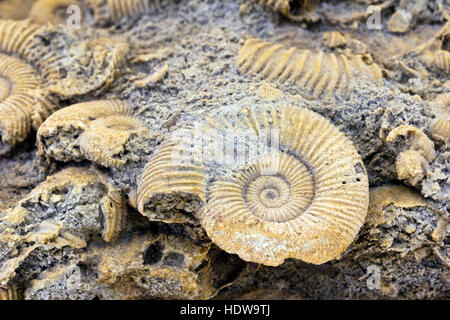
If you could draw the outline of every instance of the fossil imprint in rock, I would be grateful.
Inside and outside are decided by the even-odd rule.
[[[265,42],[259,39],[252,38],[246,41],[238,55],[237,64],[241,72],[261,75],[264,79],[273,80],[281,82],[291,82],[301,87],[313,96],[319,96],[324,93],[328,95],[344,95],[351,85],[352,80],[356,79],[360,82],[366,82],[371,84],[382,85],[382,73],[380,68],[374,63],[367,65],[360,56],[355,55],[350,58],[343,54],[337,55],[333,53],[317,52],[313,52],[309,50],[301,50],[294,47],[287,48],[280,44],[274,44],[270,42]]]
[[[50,116],[39,129],[37,135],[39,155],[61,161],[79,161],[87,159],[107,167],[119,167],[127,162],[127,148],[136,145],[136,141],[148,135],[148,129],[136,118],[132,114],[132,108],[127,102],[119,100],[98,100],[76,104],[62,109]]]
[[[202,126],[203,133],[202,142],[198,143],[195,129],[185,129],[175,134],[162,147],[161,152],[151,159],[139,181],[138,195],[140,212],[146,215],[146,208],[159,204],[154,202],[157,194],[176,195],[206,202],[196,215],[214,243],[227,252],[237,254],[244,260],[273,266],[281,264],[286,258],[296,258],[311,263],[320,264],[339,257],[355,237],[363,223],[368,205],[368,180],[361,158],[352,143],[326,119],[313,112],[293,106],[274,105],[251,108],[242,108],[204,119]],[[268,147],[267,137],[278,136],[278,149],[271,140],[270,148],[261,148],[248,160],[229,163],[217,162],[217,153],[227,135],[232,135],[246,144],[247,151],[232,151],[231,157],[235,159],[250,151],[253,146],[251,134]],[[182,150],[182,162],[180,158],[178,150]],[[197,160],[199,153],[204,157]]]

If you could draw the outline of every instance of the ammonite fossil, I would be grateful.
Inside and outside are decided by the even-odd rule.
[[[54,24],[64,23],[68,17],[67,12],[67,8],[72,5],[80,5],[79,1],[75,0],[37,0],[33,5],[28,16],[33,22],[41,24],[45,24],[49,22],[56,23]]]
[[[297,106],[275,105],[247,108],[228,107],[216,116],[206,118],[201,122],[201,130],[195,126],[176,133],[161,147],[163,162],[156,155],[148,164],[139,182],[138,196],[140,200],[140,211],[146,215],[146,208],[160,205],[157,201],[150,203],[157,189],[169,195],[185,193],[206,203],[196,216],[214,243],[227,252],[237,254],[244,260],[274,266],[281,264],[286,258],[296,258],[311,263],[320,264],[339,257],[355,237],[364,220],[368,204],[368,181],[362,161],[352,143],[327,120],[315,113]],[[219,156],[222,150],[226,150],[224,158]]]
[[[132,116],[132,108],[127,102],[118,100],[98,100],[73,105],[59,110],[51,115],[40,127],[37,134],[39,154],[48,158],[52,158],[59,161],[79,161],[87,159],[108,167],[117,167],[125,164],[127,160],[131,160],[130,148],[150,133],[139,120]]]
[[[324,93],[331,96],[333,94],[343,96],[351,86],[353,80],[357,79],[359,83],[364,82],[377,85],[382,85],[382,76],[381,69],[374,63],[367,65],[360,56],[354,55],[350,58],[343,54],[337,55],[333,53],[315,52],[308,50],[301,50],[294,47],[288,49],[282,45],[269,42],[265,42],[259,39],[248,39],[240,50],[237,61],[238,66],[241,71],[247,73],[259,74],[264,78],[270,80],[275,80],[281,82],[291,82],[297,85],[313,96],[318,96]]]
[[[22,141],[28,136],[30,129],[32,111],[36,92],[40,87],[40,80],[34,69],[20,59],[6,55],[0,53],[0,135],[1,139],[0,144],[0,155],[9,151],[11,147]]]

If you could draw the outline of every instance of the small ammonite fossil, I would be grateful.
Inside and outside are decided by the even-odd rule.
[[[374,63],[369,65],[364,62],[361,56],[353,54],[350,58],[343,54],[326,53],[321,51],[317,52],[313,52],[309,50],[301,50],[295,47],[287,48],[280,44],[275,44],[252,38],[246,41],[239,53],[237,63],[240,71],[247,73],[258,74],[265,79],[283,82],[289,82],[294,83],[313,96],[319,96],[324,93],[330,96],[335,95],[344,95],[354,81],[363,82],[370,84],[382,85],[382,73],[380,68]]]
[[[8,55],[0,54],[0,151],[0,155],[9,151],[11,147],[24,140],[28,135],[30,131],[32,110],[33,110],[35,95],[40,87],[40,78],[31,66],[19,59]]]
[[[201,123],[201,134],[195,126],[174,134],[160,150],[166,150],[158,157],[159,153],[149,162],[139,182],[140,212],[146,213],[146,207],[158,206],[157,198],[148,204],[157,192],[180,196],[184,193],[206,203],[196,215],[212,241],[227,252],[237,254],[244,260],[274,266],[281,264],[286,258],[296,258],[311,263],[320,264],[339,257],[355,237],[363,223],[368,205],[368,180],[361,158],[350,140],[327,120],[316,113],[298,107],[274,104],[249,108],[228,107],[216,115],[205,118]],[[225,157],[220,157],[221,150],[226,150]]]
[[[127,160],[133,160],[133,155],[130,151],[133,146],[144,146],[141,140],[149,135],[148,129],[136,118],[132,114],[132,108],[127,102],[119,100],[98,100],[73,105],[59,110],[51,115],[42,125],[39,129],[37,135],[39,155],[61,161],[80,161],[87,159],[107,167],[117,167],[125,164]]]
[[[398,146],[399,152],[396,158],[396,169],[398,178],[405,181],[414,186],[425,177],[429,162],[435,159],[436,155],[434,144],[426,135],[423,131],[418,128],[411,125],[402,125],[391,130],[386,138],[386,142],[394,146],[399,137],[403,137],[405,141],[400,141],[400,145]]]
[[[62,23],[66,22],[68,16],[67,12],[67,8],[73,5],[80,5],[80,2],[76,0],[38,0],[32,6],[28,16],[33,22],[41,24],[45,24],[49,22],[56,24]]]

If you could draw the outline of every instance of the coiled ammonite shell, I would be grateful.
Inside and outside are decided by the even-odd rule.
[[[49,82],[48,88],[49,92],[63,99],[69,99],[75,97],[81,97],[88,94],[98,94],[108,89],[118,77],[120,73],[120,66],[125,62],[129,47],[127,43],[115,43],[111,41],[107,45],[103,40],[91,39],[83,43],[77,45],[76,51],[80,50],[78,46],[84,47],[83,54],[77,58],[86,60],[86,67],[93,71],[88,77],[71,72],[67,77],[61,79],[57,78]],[[49,68],[52,69],[52,64],[49,62]]]
[[[148,131],[140,121],[132,116],[132,108],[127,102],[118,100],[100,100],[76,104],[59,110],[51,115],[42,125],[39,129],[37,135],[39,155],[61,161],[80,161],[87,159],[108,167],[115,167],[125,164],[129,155],[125,157],[128,145],[137,137],[147,136]]]
[[[34,3],[30,10],[29,17],[33,22],[41,24],[45,24],[49,22],[56,23],[64,23],[67,18],[67,8],[72,5],[79,5],[79,2],[75,0],[39,0]]]
[[[286,258],[296,258],[311,263],[320,264],[339,257],[355,237],[363,223],[368,205],[368,181],[361,158],[352,143],[328,121],[314,112],[292,106],[274,105],[239,109],[225,108],[224,114],[204,119],[201,133],[192,128],[193,137],[185,134],[179,146],[172,140],[161,148],[167,151],[163,156],[165,160],[161,168],[172,168],[166,178],[162,172],[159,179],[149,180],[158,170],[158,153],[149,163],[140,180],[138,194],[139,198],[149,200],[148,193],[154,194],[159,185],[162,193],[184,192],[204,197],[206,203],[196,216],[214,243],[227,252],[237,254],[244,260],[274,266],[281,264]],[[187,158],[191,157],[190,163],[184,158],[181,165],[176,151],[171,159],[169,150],[183,147]],[[226,150],[225,162],[218,160],[222,150]],[[193,176],[197,178],[194,192],[190,181]],[[237,150],[232,147],[244,143],[245,148]],[[279,137],[269,141],[266,137]],[[140,212],[144,209],[141,200]],[[178,182],[172,186],[170,180]],[[252,150],[257,145],[258,151]]]
[[[10,150],[11,146],[23,141],[29,135],[32,110],[34,103],[34,91],[40,88],[40,80],[34,69],[20,59],[0,54],[0,151],[0,155]]]
[[[123,18],[130,17],[138,17],[143,14],[153,12],[157,10],[161,7],[161,0],[89,0],[88,5],[93,10],[94,14],[94,19],[101,23],[114,22],[119,23]]]
[[[247,73],[259,74],[265,79],[283,82],[285,81],[295,83],[313,96],[318,96],[324,93],[328,95],[343,95],[351,86],[352,80],[357,79],[359,83],[364,82],[369,84],[382,85],[382,76],[381,69],[374,63],[367,65],[360,56],[355,55],[349,58],[343,54],[337,55],[333,53],[315,52],[307,50],[301,50],[294,47],[289,49],[279,44],[274,44],[270,42],[264,42],[259,39],[248,39],[240,50],[237,61],[238,66],[241,71]]]

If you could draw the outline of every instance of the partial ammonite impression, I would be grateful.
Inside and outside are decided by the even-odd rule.
[[[275,105],[249,108],[226,107],[215,116],[203,119],[200,132],[198,122],[190,128],[192,135],[180,133],[179,146],[172,139],[168,144],[163,167],[172,168],[170,175],[153,180],[149,179],[158,168],[157,156],[150,161],[140,180],[138,195],[145,206],[139,207],[140,211],[146,214],[145,208],[162,205],[148,197],[159,187],[162,193],[184,193],[204,200],[205,204],[197,214],[198,219],[214,243],[227,252],[237,254],[244,260],[274,266],[281,264],[286,258],[296,258],[311,263],[320,264],[339,257],[356,236],[364,220],[368,204],[368,181],[361,158],[352,143],[326,119],[313,112],[293,106]],[[178,155],[177,148],[184,150],[182,162]],[[191,185],[193,175],[198,183]]]
[[[355,55],[348,57],[343,54],[337,55],[333,53],[317,52],[313,52],[309,50],[301,50],[294,47],[287,48],[280,44],[275,44],[252,38],[246,41],[239,53],[237,61],[238,66],[241,71],[247,73],[258,74],[265,79],[294,83],[303,89],[309,94],[315,97],[324,94],[331,96],[336,95],[343,96],[351,86],[353,80],[357,79],[359,83],[363,82],[369,84],[382,85],[382,74],[381,70],[375,63],[367,64],[363,60],[361,56]]]
[[[21,60],[17,58],[2,54],[0,54],[0,155],[9,151],[11,147],[24,140],[30,132],[31,118],[36,91],[40,88],[40,81],[39,77],[33,68]]]
[[[127,102],[118,100],[99,100],[71,105],[52,114],[40,127],[37,134],[39,154],[60,161],[80,161],[87,159],[107,167],[117,167],[123,165],[128,161],[139,160],[132,157],[138,157],[136,149],[146,148],[143,139],[148,138],[150,132],[139,120],[132,115],[132,108]]]
[[[94,18],[97,21],[101,23],[119,23],[123,18],[132,17],[138,17],[146,13],[153,12],[160,9],[162,0],[88,0],[88,4],[93,12]]]

